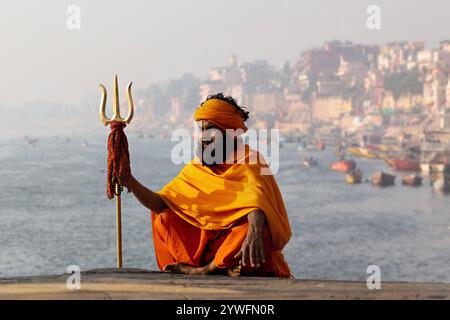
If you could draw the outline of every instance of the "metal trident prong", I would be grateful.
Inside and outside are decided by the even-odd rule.
[[[129,83],[127,87],[127,95],[128,107],[129,109],[126,118],[121,118],[119,101],[118,84],[117,75],[115,75],[114,86],[113,111],[113,115],[109,120],[106,116],[105,110],[106,108],[107,93],[106,89],[103,84],[99,84],[100,89],[102,93],[102,98],[101,100],[99,113],[100,119],[104,124],[105,126],[113,122],[123,122],[129,124],[133,118],[134,112],[134,106],[131,93],[131,88],[132,82]]]

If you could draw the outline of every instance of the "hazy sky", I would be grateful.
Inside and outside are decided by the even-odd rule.
[[[34,1],[14,0],[0,4],[0,105],[12,105],[38,100],[77,104],[94,95],[99,95],[98,83],[102,82],[110,87],[114,73],[118,73],[123,93],[127,81],[133,80],[136,87],[145,87],[152,83],[178,77],[186,71],[204,77],[209,67],[227,63],[230,54],[235,53],[240,61],[251,61],[257,59],[266,59],[277,66],[287,60],[295,62],[302,50],[321,44],[324,40],[337,39],[366,43],[381,43],[393,40],[425,40],[428,46],[436,46],[439,40],[450,38],[450,0],[442,0],[223,0],[158,0],[148,1],[48,0]],[[366,28],[366,9],[371,3],[381,6],[382,29],[378,31],[371,31]],[[67,8],[71,3],[81,7],[81,30],[70,30],[66,28]]]

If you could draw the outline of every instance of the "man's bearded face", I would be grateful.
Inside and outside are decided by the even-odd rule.
[[[220,164],[225,163],[225,160],[228,154],[226,150],[227,140],[229,139],[225,131],[218,127],[212,123],[206,120],[201,120],[197,122],[199,126],[201,134],[199,136],[197,151],[197,155],[201,160],[203,165],[209,166],[211,167]]]

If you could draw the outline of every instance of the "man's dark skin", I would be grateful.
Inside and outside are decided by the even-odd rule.
[[[264,213],[260,210],[251,211],[247,216],[248,222],[248,232],[240,250],[234,257],[240,261],[236,266],[226,271],[230,276],[239,276],[241,265],[246,267],[249,263],[252,268],[260,268],[265,261],[265,256],[262,235],[263,226],[266,221]],[[121,185],[127,187],[129,191],[133,193],[140,203],[157,214],[174,214],[172,213],[164,212],[168,207],[166,203],[162,200],[161,196],[147,188],[131,175],[128,179],[121,179]],[[197,267],[179,263],[169,264],[164,267],[164,271],[168,272],[199,275],[205,275],[219,273],[224,271],[219,269],[212,261],[204,266]],[[215,141],[214,132],[221,133],[224,138],[226,132],[210,122],[205,120],[200,120],[198,123],[202,133],[201,140],[202,149],[208,144]],[[222,164],[211,164],[211,168],[222,166]],[[204,137],[208,134],[207,138]]]

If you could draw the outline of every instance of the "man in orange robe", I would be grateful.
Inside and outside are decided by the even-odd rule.
[[[195,118],[202,132],[198,156],[185,166],[178,175],[159,192],[154,192],[145,187],[132,176],[122,179],[121,183],[129,189],[143,205],[151,210],[154,246],[159,269],[169,272],[189,274],[226,274],[231,275],[292,277],[290,270],[281,252],[291,236],[291,230],[283,200],[275,180],[272,174],[262,174],[263,170],[269,170],[260,154],[243,143],[237,134],[232,135],[228,133],[230,129],[245,132],[247,129],[244,122],[248,117],[248,112],[239,106],[233,98],[218,94],[210,97],[195,111]],[[224,138],[223,149],[214,150],[211,154],[217,154],[213,161],[206,162],[204,155],[209,145]],[[243,146],[244,152],[239,153],[239,146]]]

